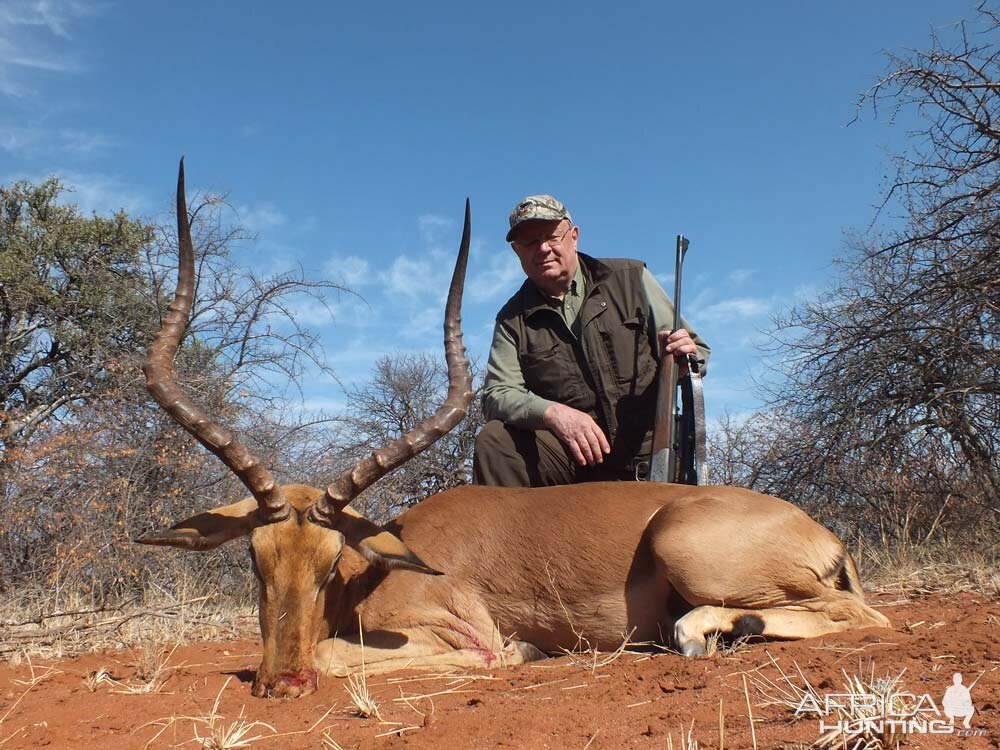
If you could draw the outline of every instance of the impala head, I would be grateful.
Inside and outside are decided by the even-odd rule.
[[[252,494],[239,502],[197,514],[171,527],[138,540],[142,543],[202,551],[212,549],[229,540],[249,536],[251,557],[259,586],[259,608],[264,657],[253,686],[254,696],[294,697],[315,691],[318,676],[313,665],[313,647],[325,634],[328,599],[338,594],[338,568],[347,547],[361,554],[370,563],[386,568],[400,567],[435,574],[397,538],[348,508],[350,501],[373,482],[437,440],[461,421],[472,396],[470,375],[461,337],[460,306],[470,238],[470,213],[467,201],[463,238],[446,305],[445,345],[450,387],[444,404],[424,423],[341,474],[325,491],[303,485],[279,485],[271,473],[231,432],[204,413],[177,385],[173,362],[190,316],[194,290],[194,255],[184,191],[183,159],[178,176],[177,201],[179,264],[176,294],[143,366],[149,392],[167,413],[228,467]],[[357,554],[350,553],[355,565],[362,564]]]

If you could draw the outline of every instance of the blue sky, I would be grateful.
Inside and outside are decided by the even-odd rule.
[[[0,181],[61,176],[82,208],[105,213],[118,208],[165,221],[179,155],[186,154],[189,188],[227,192],[240,222],[259,236],[234,252],[234,262],[276,272],[303,266],[309,274],[343,282],[364,297],[333,299],[334,319],[315,306],[303,306],[300,319],[323,333],[328,358],[345,384],[365,380],[376,357],[391,351],[439,351],[443,294],[458,239],[464,198],[472,197],[474,241],[464,318],[469,352],[484,362],[495,312],[520,282],[520,269],[504,238],[508,211],[523,195],[546,192],[563,199],[581,228],[580,250],[596,255],[643,258],[671,291],[674,235],[684,233],[692,242],[685,268],[684,312],[714,348],[712,370],[705,385],[710,413],[744,412],[758,405],[752,381],[765,368],[758,345],[772,315],[827,286],[833,277],[832,259],[845,253],[844,232],[869,225],[888,169],[886,154],[905,145],[904,127],[875,121],[868,113],[849,127],[858,95],[887,68],[883,51],[927,47],[932,29],[947,37],[955,21],[975,15],[973,0],[901,0],[824,2],[624,3],[292,2],[108,2],[93,0],[1,0],[0,5]],[[340,385],[316,378],[307,384],[308,406],[335,409],[344,401]]]

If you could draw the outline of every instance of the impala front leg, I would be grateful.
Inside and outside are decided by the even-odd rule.
[[[364,670],[367,674],[377,674],[399,669],[464,668],[492,668],[524,663],[546,656],[531,644],[518,641],[504,641],[497,633],[491,645],[477,644],[471,647],[457,647],[428,628],[410,628],[391,631],[373,631],[320,641],[315,648],[315,666],[322,675],[341,677]]]

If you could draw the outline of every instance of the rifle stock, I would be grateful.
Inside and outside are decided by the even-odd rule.
[[[675,482],[676,466],[676,452],[673,445],[674,414],[676,409],[676,395],[679,372],[679,368],[671,356],[670,361],[662,360],[658,377],[656,405],[649,480],[656,482]]]

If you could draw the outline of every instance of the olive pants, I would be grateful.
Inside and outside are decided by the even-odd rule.
[[[635,470],[630,461],[621,462],[608,455],[603,464],[592,467],[580,467],[558,438],[549,431],[541,430],[536,431],[524,430],[509,426],[498,420],[488,422],[476,438],[473,468],[473,480],[475,484],[513,487],[537,487],[595,481],[635,480]]]

